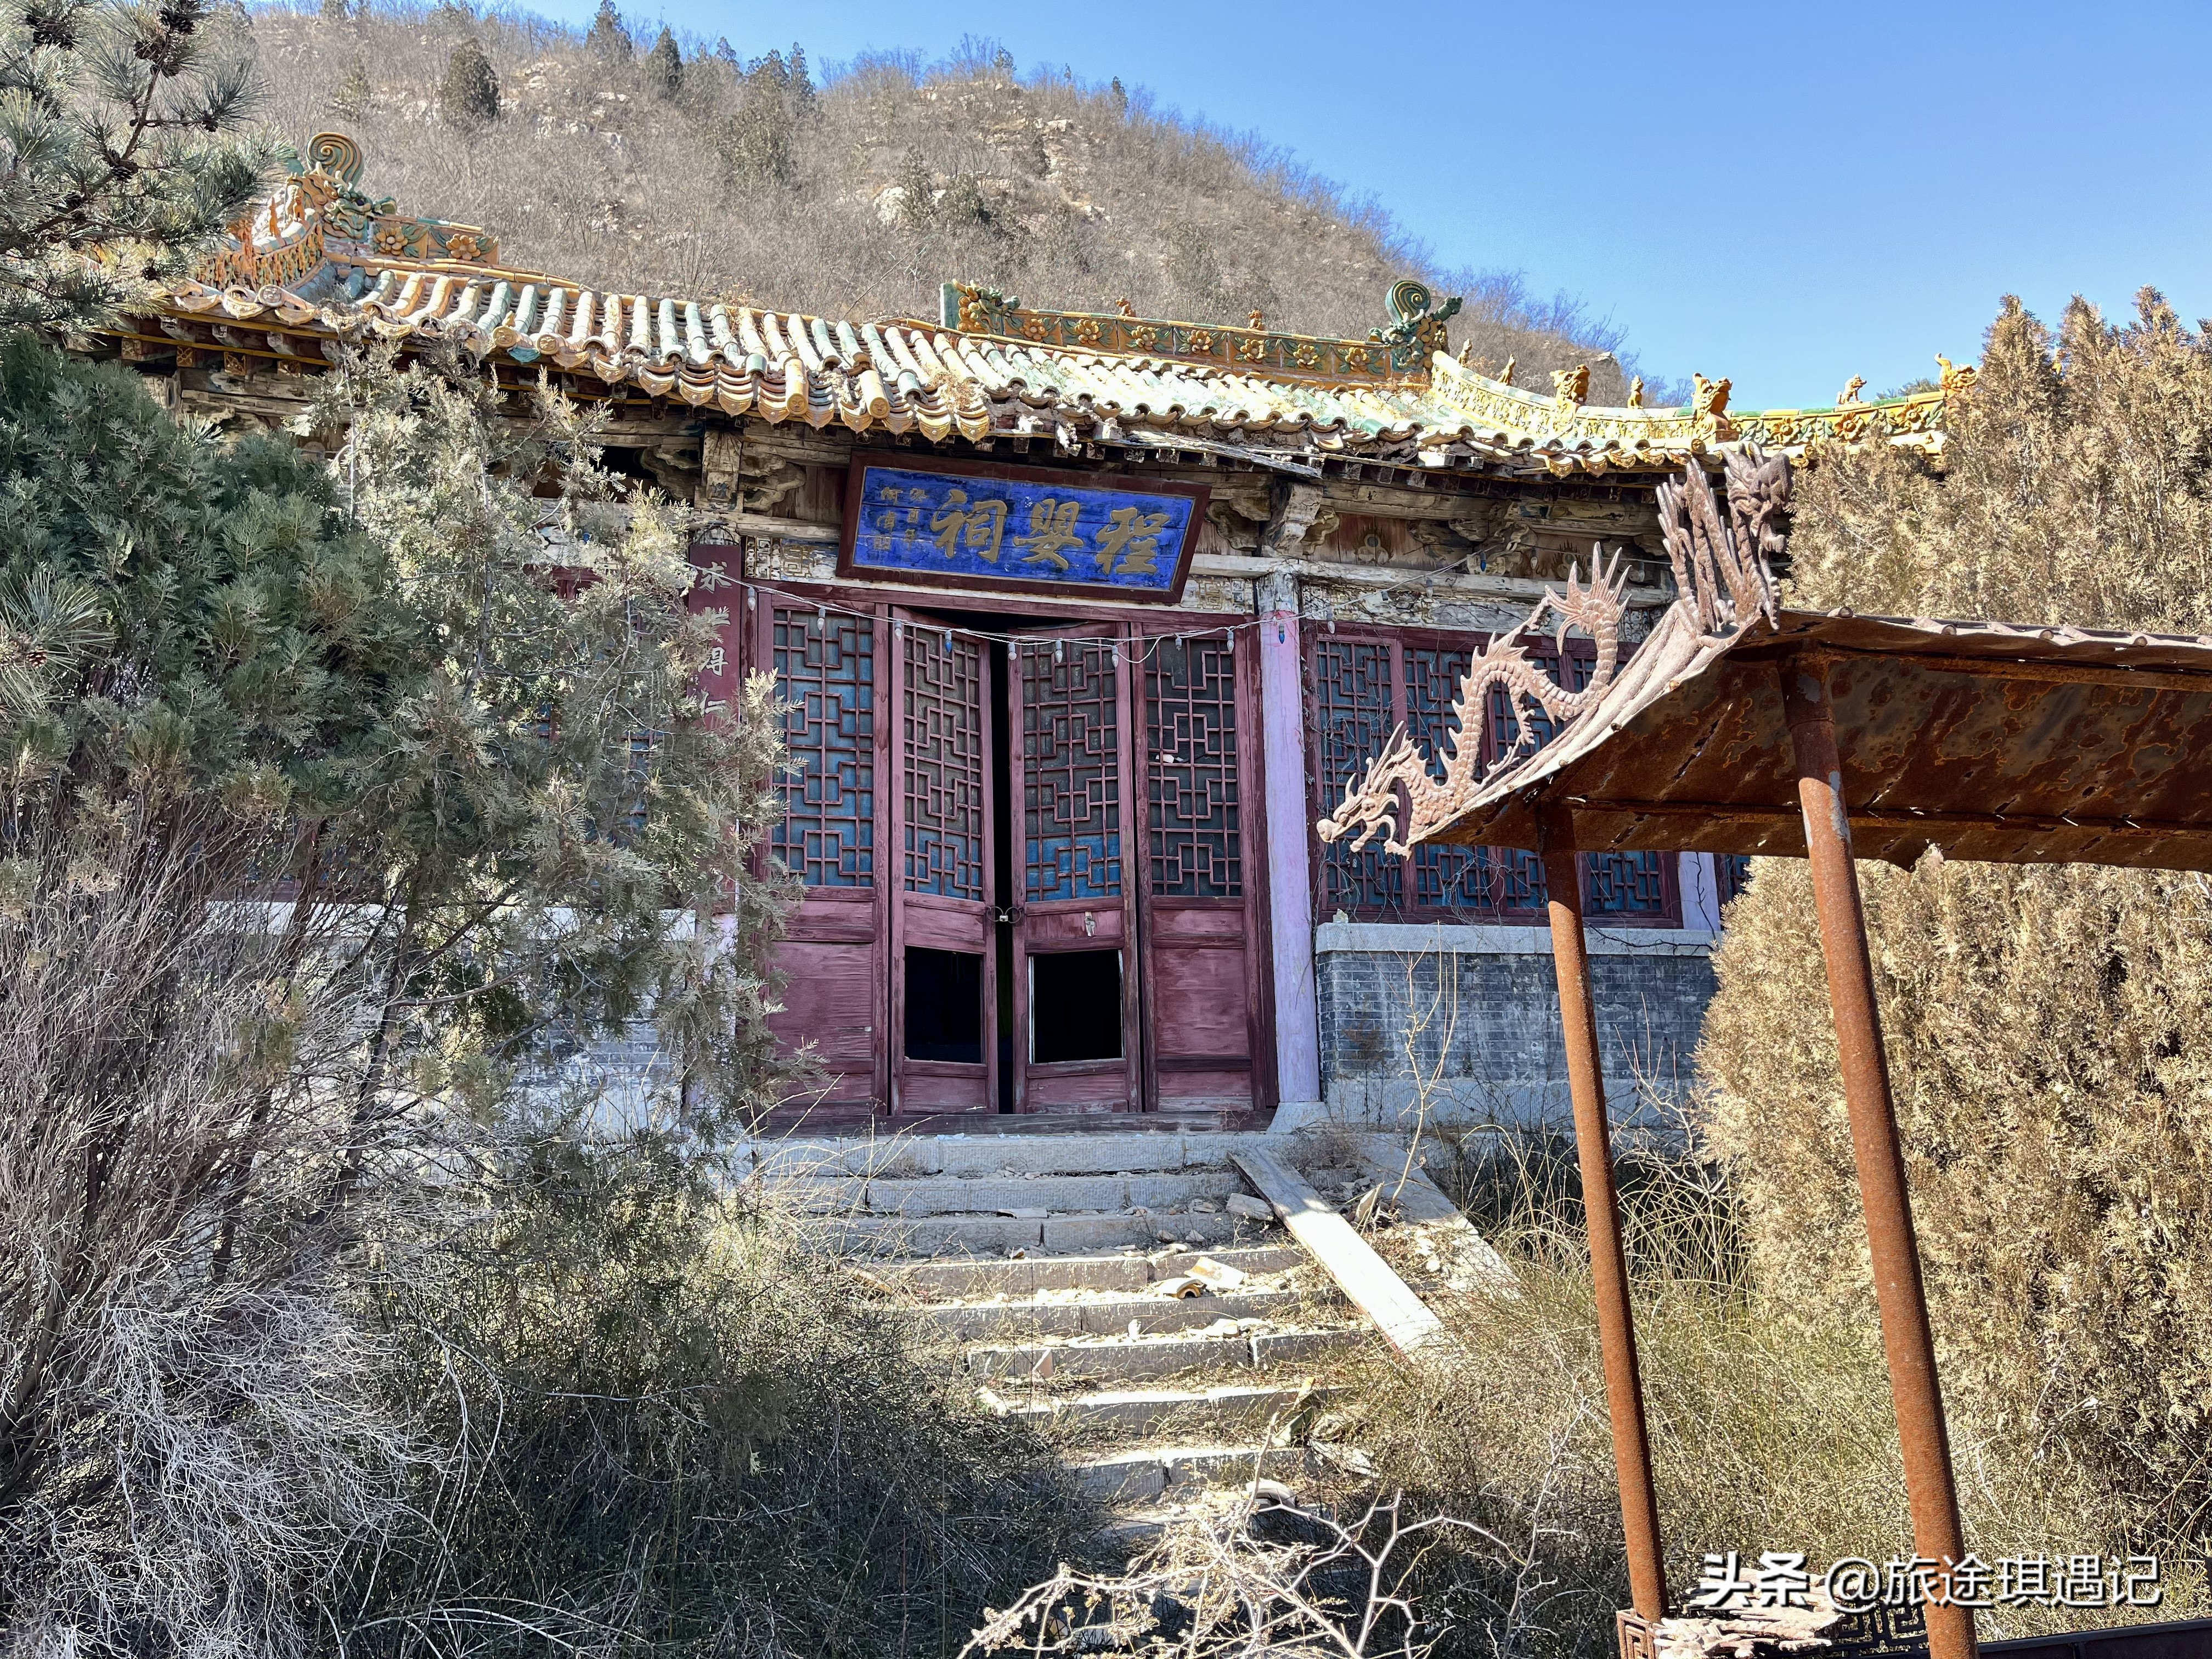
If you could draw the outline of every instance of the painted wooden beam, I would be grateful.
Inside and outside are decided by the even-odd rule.
[[[1296,1171],[1273,1154],[1232,1151],[1231,1159],[1270,1206],[1291,1233],[1401,1354],[1410,1355],[1452,1341],[1439,1319],[1333,1207]]]

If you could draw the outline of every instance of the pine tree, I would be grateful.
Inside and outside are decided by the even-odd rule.
[[[587,49],[608,58],[629,61],[635,57],[635,45],[612,0],[601,0],[586,39]]]
[[[373,101],[374,88],[367,71],[364,59],[356,56],[332,94],[331,107],[335,113],[349,119],[358,120],[368,112]]]
[[[797,173],[796,134],[807,106],[799,93],[805,85],[804,59],[799,60],[797,79],[781,55],[773,51],[747,66],[740,77],[738,102],[722,133],[719,148],[725,173],[730,183],[742,189],[760,190],[789,186]]]
[[[897,212],[901,224],[917,233],[927,228],[935,216],[936,194],[933,175],[919,148],[910,146],[903,157],[895,183],[900,192]]]
[[[76,0],[69,4],[0,7],[0,149],[9,155],[0,199],[0,326],[70,327],[111,316],[149,283],[181,273],[211,238],[252,203],[277,153],[270,138],[246,136],[255,87],[250,59],[232,52],[234,33],[215,27],[215,0],[166,0],[159,7]],[[125,258],[86,258],[110,251]]]
[[[437,101],[440,113],[447,122],[458,126],[473,127],[497,120],[500,112],[500,87],[496,74],[478,41],[469,37],[453,48],[446,73],[438,88]]]
[[[681,90],[684,70],[681,52],[671,31],[664,27],[644,62],[647,86],[661,98],[672,98]]]

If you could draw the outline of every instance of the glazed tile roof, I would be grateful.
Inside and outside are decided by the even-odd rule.
[[[940,323],[898,319],[862,324],[667,295],[605,293],[498,264],[496,239],[478,228],[409,217],[358,191],[362,155],[350,140],[326,133],[311,144],[307,164],[233,233],[201,280],[166,289],[149,326],[177,343],[289,359],[337,356],[343,341],[444,339],[478,356],[543,365],[725,415],[945,440],[1018,434],[1049,436],[1068,449],[1085,441],[1230,445],[1284,465],[1354,457],[1408,468],[1484,467],[1565,474],[1665,471],[1693,454],[1747,443],[1790,449],[1822,437],[1941,445],[1947,400],[1971,384],[1972,371],[1950,369],[1936,392],[1808,410],[1729,412],[1727,382],[1699,380],[1691,409],[1604,408],[1580,402],[1586,371],[1558,374],[1549,397],[1472,372],[1441,349],[1455,301],[1433,313],[1425,289],[1402,283],[1390,295],[1393,323],[1364,341],[1325,340],[1250,328],[1031,311],[987,289],[947,284]]]

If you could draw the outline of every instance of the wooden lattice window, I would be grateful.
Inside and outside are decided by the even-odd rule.
[[[772,830],[771,849],[809,887],[870,888],[874,884],[874,629],[870,620],[777,607],[771,617],[771,662],[781,696],[787,702],[784,736],[793,772],[781,783],[785,814]]]
[[[971,638],[930,629],[903,628],[904,817],[904,890],[980,902],[985,897],[986,835],[984,795],[988,757],[984,752],[982,709],[988,681],[984,647]]]
[[[1150,888],[1162,896],[1237,897],[1243,896],[1241,811],[1237,756],[1236,656],[1232,639],[1209,635],[1191,639],[1164,635],[1146,642],[1145,669]]]
[[[1323,634],[1315,635],[1310,653],[1310,705],[1314,724],[1314,757],[1324,799],[1339,800],[1350,781],[1382,747],[1395,724],[1392,647],[1381,640]],[[1354,914],[1396,909],[1403,903],[1401,860],[1386,854],[1377,841],[1355,852],[1346,839],[1325,844],[1321,854],[1320,913],[1326,917],[1340,908]]]
[[[1473,640],[1422,633],[1315,629],[1309,635],[1308,683],[1316,811],[1326,812],[1341,800],[1346,786],[1402,720],[1442,779],[1442,746],[1459,732],[1452,708],[1475,647]],[[1377,842],[1356,854],[1337,842],[1322,847],[1317,867],[1318,914],[1375,917],[1408,915],[1424,920],[1528,921],[1540,915],[1547,901],[1540,860],[1532,850],[1418,847],[1410,860],[1387,855]],[[1591,912],[1651,921],[1670,920],[1677,901],[1671,854],[1628,853],[1595,855],[1587,860]],[[1522,741],[1521,715],[1502,688],[1492,690],[1483,760],[1487,763]],[[1530,654],[1553,679],[1576,690],[1586,686],[1595,666],[1592,647],[1571,641],[1564,663],[1541,646]],[[1539,711],[1529,715],[1528,744],[1539,748],[1554,735],[1550,720]]]
[[[1719,902],[1725,904],[1745,890],[1751,878],[1751,859],[1749,855],[1722,854],[1715,856],[1715,869]]]
[[[1122,891],[1122,840],[1120,791],[1118,649],[1108,641],[1080,640],[1020,646],[1024,892],[1029,901],[1117,897]]]

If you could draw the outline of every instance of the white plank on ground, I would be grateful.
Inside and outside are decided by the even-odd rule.
[[[1408,1175],[1402,1153],[1394,1158],[1370,1145],[1359,1150],[1361,1164],[1382,1184],[1386,1195],[1394,1199],[1401,1218],[1417,1224],[1441,1228],[1451,1236],[1462,1270],[1489,1292],[1516,1297],[1521,1288],[1515,1272],[1417,1162]]]
[[[1271,1153],[1232,1152],[1230,1158],[1272,1207],[1295,1240],[1313,1256],[1352,1303],[1368,1315],[1388,1341],[1401,1352],[1410,1355],[1425,1346],[1449,1340],[1442,1322],[1400,1277],[1296,1170]]]

